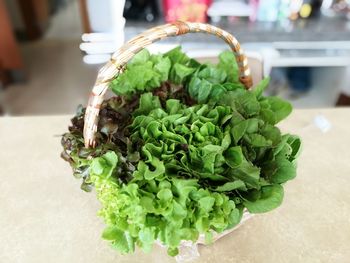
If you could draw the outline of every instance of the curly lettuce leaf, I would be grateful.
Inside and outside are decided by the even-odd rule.
[[[169,255],[176,256],[181,240],[196,241],[200,234],[204,234],[208,243],[212,241],[213,232],[219,233],[238,224],[246,207],[251,213],[264,213],[276,208],[283,202],[283,184],[296,177],[296,161],[300,153],[301,143],[299,136],[281,133],[275,125],[291,113],[291,104],[277,97],[264,97],[263,93],[270,79],[265,79],[252,90],[246,90],[240,82],[238,68],[232,52],[221,53],[218,65],[200,64],[183,53],[180,48],[176,48],[163,55],[152,55],[145,50],[136,55],[128,65],[125,72],[112,82],[111,88],[119,97],[103,102],[97,138],[99,143],[95,149],[85,149],[83,137],[83,109],[73,121],[73,125],[62,140],[64,151],[61,156],[72,165],[75,176],[83,179],[82,187],[89,190],[93,185],[102,207],[99,214],[108,226],[101,236],[110,242],[113,247],[122,253],[132,253],[136,246],[148,252],[157,239],[167,247]]]

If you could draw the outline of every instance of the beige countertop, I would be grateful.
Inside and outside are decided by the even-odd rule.
[[[148,254],[138,251],[133,255],[121,256],[99,237],[105,224],[96,215],[99,205],[94,193],[86,193],[80,190],[80,181],[73,178],[69,165],[59,158],[61,148],[59,135],[66,131],[70,116],[55,116],[51,117],[32,117],[0,118],[0,262],[36,262],[114,262],[176,262],[167,256],[165,250],[155,246],[152,253]],[[282,262],[350,262],[350,109],[330,109],[328,110],[297,110],[280,126],[283,130],[299,134],[303,140],[304,147],[299,163],[297,178],[286,185],[285,200],[281,207],[270,213],[255,216],[234,232],[209,246],[200,246],[201,256],[197,262],[255,262],[259,263]],[[333,127],[325,134],[311,123],[318,114],[325,116]]]

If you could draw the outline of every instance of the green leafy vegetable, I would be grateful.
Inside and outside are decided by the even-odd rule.
[[[289,103],[277,97],[264,97],[263,93],[270,79],[265,79],[252,90],[246,90],[239,81],[238,67],[232,52],[222,52],[217,65],[201,64],[185,55],[180,48],[176,48],[163,55],[152,55],[145,50],[136,55],[128,65],[124,73],[112,82],[110,87],[117,96],[102,102],[97,133],[97,148],[90,149],[84,148],[83,131],[85,109],[80,107],[68,131],[62,138],[63,151],[62,156],[72,166],[74,176],[83,180],[82,189],[89,191],[94,187],[102,207],[99,214],[104,220],[107,226],[102,235],[116,249],[122,253],[132,253],[136,245],[147,252],[151,250],[153,243],[157,240],[167,247],[169,255],[175,256],[182,240],[196,241],[202,233],[209,244],[213,240],[213,233],[220,233],[239,224],[244,208],[253,213],[267,212],[279,206],[283,199],[283,184],[296,177],[296,161],[300,153],[301,142],[298,136],[282,133],[275,125],[291,113],[292,108]]]

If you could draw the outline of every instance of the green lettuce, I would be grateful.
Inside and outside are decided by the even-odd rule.
[[[117,96],[102,102],[97,138],[97,147],[91,150],[84,147],[83,139],[84,109],[80,108],[67,133],[62,136],[63,151],[62,157],[71,164],[75,176],[83,179],[82,188],[89,192],[93,187],[102,206],[99,214],[104,220],[107,226],[102,235],[116,249],[122,253],[132,253],[137,246],[146,251],[150,251],[156,239],[167,247],[169,255],[175,256],[182,240],[196,241],[202,233],[210,243],[213,234],[233,227],[239,223],[244,209],[252,213],[262,213],[270,211],[282,204],[284,194],[283,184],[296,177],[297,159],[300,153],[301,143],[299,136],[282,133],[276,125],[292,112],[291,104],[277,97],[267,97],[263,95],[270,78],[263,79],[253,90],[246,90],[239,81],[239,71],[232,52],[222,52],[217,65],[201,64],[185,55],[180,48],[176,48],[163,55],[153,55],[144,50],[134,57],[123,74],[113,81],[110,87]]]

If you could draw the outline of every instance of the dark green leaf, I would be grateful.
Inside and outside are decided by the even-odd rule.
[[[207,102],[209,98],[209,94],[211,93],[212,88],[212,84],[206,80],[202,80],[200,84],[200,87],[198,91],[198,95],[197,99],[199,103],[203,103]]]
[[[230,82],[234,83],[239,81],[239,72],[237,63],[234,55],[233,52],[229,51],[224,51],[226,52],[222,52],[219,56],[219,59],[218,68],[223,70],[226,72],[227,76],[227,81]]]
[[[261,191],[261,195],[259,199],[253,202],[252,202],[248,200],[243,201],[243,203],[247,208],[250,213],[264,213],[272,210],[278,207],[282,202],[284,193],[283,188],[281,185],[275,184],[277,185],[273,185],[263,186],[260,191]]]
[[[263,167],[264,172],[269,179],[272,183],[285,183],[286,181],[294,179],[296,175],[296,165],[286,159],[280,159],[280,160],[272,162],[265,164],[264,169]]]
[[[248,122],[247,121],[243,121],[233,126],[232,130],[231,128],[231,133],[236,144],[242,138],[245,133],[248,126]]]
[[[262,147],[271,146],[272,142],[269,140],[268,140],[263,136],[259,134],[251,134],[247,137],[249,137],[249,143],[254,147]]]
[[[246,185],[252,188],[258,188],[260,187],[259,183],[260,175],[260,168],[254,166],[248,163],[243,163],[242,165],[237,168],[231,170],[230,174],[233,178],[241,180],[246,183]]]
[[[267,99],[270,105],[270,109],[272,110],[275,115],[276,123],[277,123],[284,119],[291,113],[292,109],[292,107],[290,103],[278,97],[268,97]]]
[[[260,98],[265,90],[268,86],[270,81],[270,77],[266,77],[257,84],[252,91],[257,98]]]
[[[228,165],[232,168],[235,168],[241,165],[244,159],[244,158],[241,147],[240,146],[236,146],[230,148],[225,151],[224,155],[227,165]]]
[[[224,185],[216,187],[215,190],[216,191],[223,192],[235,190],[241,190],[245,191],[246,189],[245,183],[244,182],[240,180],[236,180],[236,181],[225,183]]]

